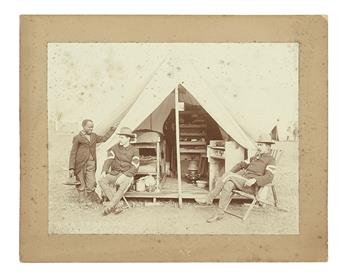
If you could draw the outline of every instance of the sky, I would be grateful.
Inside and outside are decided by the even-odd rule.
[[[85,118],[92,118],[95,122],[95,131],[104,132],[134,101],[152,77],[167,60],[175,60],[174,65],[179,71],[179,59],[191,63],[197,72],[213,93],[210,97],[215,96],[221,99],[224,104],[242,128],[254,138],[259,133],[269,132],[279,118],[282,128],[286,128],[289,122],[298,121],[298,43],[293,43],[48,43],[48,108],[49,120],[51,124],[58,125],[57,129],[79,130],[80,121]]]

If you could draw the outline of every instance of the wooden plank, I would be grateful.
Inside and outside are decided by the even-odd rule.
[[[197,187],[198,186],[185,187],[187,186],[182,186],[182,191],[185,192],[185,191],[187,192],[191,191],[192,192],[208,192],[205,189]],[[165,192],[166,191],[177,191],[177,186],[175,187],[168,186],[170,187],[164,187],[163,191]]]
[[[225,150],[225,147],[217,146],[208,146],[212,149],[221,150]]]
[[[194,141],[196,142],[190,141],[180,141],[180,145],[183,146],[181,145],[192,146],[201,146],[206,145],[206,142],[204,141]]]
[[[185,199],[193,199],[197,198],[204,197],[207,195],[203,193],[198,194],[196,193],[183,193],[182,197]]]
[[[164,191],[156,192],[143,192],[131,191],[126,193],[125,197],[128,198],[147,198],[151,199],[155,198],[160,199],[158,198],[179,199],[179,194],[177,190],[162,190]],[[209,193],[205,190],[200,189],[200,191],[195,191],[189,190],[182,193],[181,197],[185,199],[191,199],[203,197]],[[237,195],[233,196],[233,200],[239,200],[237,199],[243,200],[244,198]],[[219,199],[219,196],[214,199]]]
[[[125,198],[175,198],[177,199],[179,197],[178,192],[167,192],[163,191],[159,192],[139,192],[133,191],[131,192],[127,192],[125,196],[127,197]]]
[[[216,159],[225,160],[225,157],[221,156],[209,156],[212,158]]]
[[[154,143],[133,143],[132,145],[137,148],[139,149],[142,148],[154,148],[154,149],[156,148],[156,144]]]
[[[212,147],[225,147],[225,141],[223,140],[210,140],[209,142],[209,146]]]
[[[163,192],[165,193],[157,192],[130,192],[126,193],[126,198],[144,198],[155,199],[153,198],[160,199],[179,199],[180,197],[177,191],[173,192]],[[198,193],[184,192],[181,196],[181,198],[186,199],[191,199],[203,197],[207,194],[203,193]]]
[[[149,174],[154,175],[158,174],[155,172],[137,172],[136,175],[148,175]]]
[[[182,124],[180,126],[181,129],[205,129],[207,127],[206,124],[194,124],[190,125]]]
[[[179,107],[178,91],[178,87],[176,87],[175,90],[175,111],[176,139],[176,144],[177,164],[177,168],[178,188],[178,202],[180,209],[182,206],[182,188],[181,169],[180,148],[180,131],[179,124],[180,126],[179,119],[179,112],[178,105]]]
[[[183,137],[203,137],[207,134],[201,133],[181,133],[180,136]],[[178,128],[179,127],[175,128],[178,129]]]
[[[186,111],[181,112],[181,115],[198,114],[203,114],[206,112],[202,110],[184,110]]]
[[[183,148],[184,147],[180,148],[180,152],[181,154],[186,153],[190,153],[188,154],[193,153],[199,154],[202,153],[206,153],[206,149],[195,149]]]

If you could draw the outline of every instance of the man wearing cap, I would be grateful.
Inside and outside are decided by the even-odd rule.
[[[269,135],[267,136],[261,136],[256,140],[258,149],[257,153],[251,158],[249,163],[243,161],[237,164],[228,172],[227,172],[217,180],[215,187],[208,195],[205,200],[198,200],[197,203],[211,205],[214,199],[220,194],[219,204],[214,215],[207,220],[207,222],[214,222],[223,219],[225,213],[224,212],[229,203],[231,194],[233,189],[240,190],[252,194],[256,194],[258,188],[272,182],[275,171],[275,160],[270,154],[271,144],[275,144],[274,143]]]
[[[75,176],[78,184],[76,185],[79,195],[79,202],[84,202],[87,198],[90,205],[92,199],[97,197],[94,191],[96,186],[96,181],[95,174],[97,165],[96,152],[96,144],[99,143],[104,142],[116,131],[116,126],[109,129],[104,136],[100,136],[92,132],[94,125],[93,121],[89,119],[84,119],[82,122],[83,129],[78,135],[74,136],[72,148],[70,153],[69,164],[69,175],[71,178]]]
[[[99,184],[105,196],[109,199],[109,203],[106,204],[102,215],[107,215],[113,212],[113,213],[118,214],[123,210],[117,206],[133,181],[133,176],[137,173],[139,166],[139,150],[130,144],[130,139],[136,137],[129,128],[123,127],[118,134],[119,136],[119,143],[115,145],[108,150],[108,157],[104,163],[101,178]]]

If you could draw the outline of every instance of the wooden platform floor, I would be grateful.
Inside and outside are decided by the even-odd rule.
[[[176,178],[166,178],[165,182],[161,182],[161,190],[158,192],[144,192],[130,191],[126,193],[126,198],[178,198],[178,186]],[[191,199],[200,197],[204,197],[208,192],[207,188],[203,189],[196,186],[192,184],[182,180],[182,198],[187,198]]]

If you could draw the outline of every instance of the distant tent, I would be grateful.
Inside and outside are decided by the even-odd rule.
[[[270,135],[271,135],[272,140],[279,141],[279,137],[277,124],[276,127],[275,125],[271,131]]]
[[[297,122],[291,121],[283,121],[279,119],[278,118],[270,133],[271,136],[273,140],[278,141],[296,141],[297,135],[298,135],[297,130],[298,132],[297,126]]]

